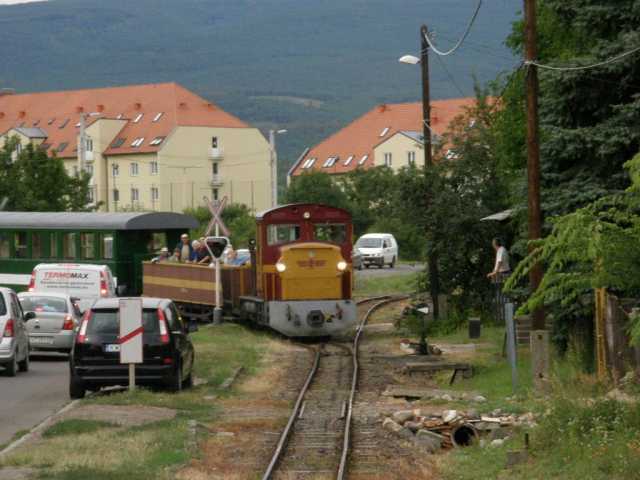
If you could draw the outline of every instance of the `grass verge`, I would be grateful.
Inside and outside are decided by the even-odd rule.
[[[404,275],[397,275],[382,277],[375,276],[369,277],[362,276],[356,278],[354,290],[354,295],[358,297],[405,293],[407,294],[414,293],[416,289],[417,275],[416,273]]]
[[[245,328],[234,323],[215,327],[204,327],[192,336],[196,352],[195,376],[206,383],[177,394],[140,388],[132,393],[125,391],[117,393],[97,395],[83,400],[79,406],[128,405],[138,408],[153,406],[174,409],[177,413],[174,419],[157,421],[139,426],[117,426],[105,421],[70,419],[64,420],[50,427],[38,441],[9,455],[0,465],[22,466],[37,468],[41,479],[63,480],[88,479],[107,480],[132,479],[173,479],[177,469],[198,454],[196,443],[197,439],[189,428],[189,420],[212,421],[219,412],[214,399],[234,395],[234,391],[220,390],[219,385],[240,365],[247,374],[256,374],[260,359],[267,347],[268,334]]]

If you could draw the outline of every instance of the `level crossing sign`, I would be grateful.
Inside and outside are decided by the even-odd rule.
[[[226,196],[221,200],[215,200],[209,201],[205,196],[204,198],[211,213],[212,217],[209,223],[205,232],[205,237],[210,236],[215,227],[219,227],[217,228],[215,233],[217,237],[219,235],[218,230],[225,236],[228,237],[229,235],[229,231],[223,221],[221,215],[226,205],[227,199]]]
[[[143,344],[142,299],[138,298],[123,298],[119,300],[119,313],[120,323],[119,327],[120,363],[125,364],[143,363]]]

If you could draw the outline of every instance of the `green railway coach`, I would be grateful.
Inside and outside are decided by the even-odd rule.
[[[180,235],[199,225],[194,218],[183,214],[163,212],[101,213],[69,212],[0,212],[0,284],[21,291],[27,288],[33,268],[40,263],[83,263],[108,265],[117,281],[119,295],[139,295],[142,291],[142,261],[151,259],[159,249],[165,246],[171,249],[178,243]]]

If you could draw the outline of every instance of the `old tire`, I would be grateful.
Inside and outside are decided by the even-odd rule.
[[[5,374],[9,377],[15,377],[17,374],[18,369],[17,354],[17,349],[16,352],[14,356],[8,364],[5,364]]]
[[[29,357],[30,353],[28,347],[27,350],[24,360],[18,362],[19,371],[23,372],[27,372],[29,371],[30,363],[30,359]]]
[[[75,376],[71,375],[69,385],[69,394],[71,399],[80,399],[84,398],[86,391],[84,384]]]

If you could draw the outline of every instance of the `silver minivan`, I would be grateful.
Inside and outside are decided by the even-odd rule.
[[[398,258],[398,245],[393,235],[385,233],[370,233],[361,236],[356,243],[355,246],[361,255],[364,266],[368,269],[371,265],[375,265],[381,268],[386,265],[393,269]]]
[[[23,311],[17,296],[14,291],[8,288],[0,287],[0,366],[5,368],[5,373],[9,376],[15,376],[18,370],[26,372],[29,368],[29,347],[28,338]]]

